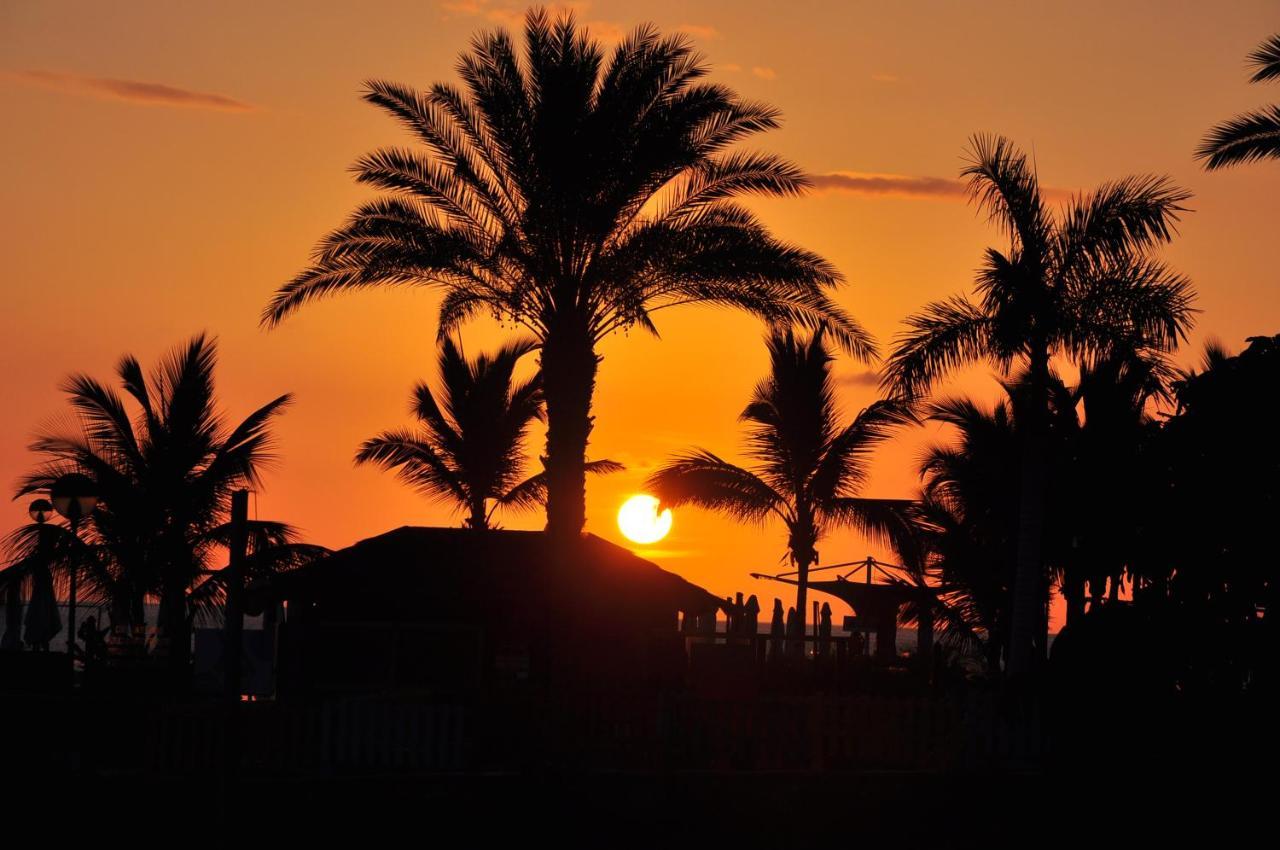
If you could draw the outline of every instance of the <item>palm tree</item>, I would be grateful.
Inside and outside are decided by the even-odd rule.
[[[493,355],[467,361],[458,343],[448,337],[442,342],[438,365],[443,392],[439,401],[425,382],[414,387],[411,410],[422,426],[420,433],[409,430],[386,431],[364,442],[356,456],[357,463],[372,463],[397,472],[398,477],[427,496],[451,501],[468,514],[466,525],[475,529],[487,529],[497,508],[527,509],[543,504],[546,491],[545,474],[525,478],[524,440],[531,423],[544,419],[541,374],[519,383],[513,379],[517,361],[536,347],[529,341],[510,343]],[[607,460],[586,463],[588,472],[605,473],[622,470],[621,464]]]
[[[646,485],[666,505],[692,504],[727,514],[738,520],[763,523],[771,518],[781,520],[788,532],[788,553],[797,570],[797,612],[804,623],[809,569],[818,560],[817,544],[831,527],[852,527],[872,536],[883,536],[909,506],[909,501],[857,497],[868,477],[870,453],[900,425],[914,421],[909,403],[898,400],[876,401],[847,424],[840,426],[830,365],[833,359],[825,344],[825,329],[820,326],[805,340],[789,329],[775,331],[766,339],[771,361],[770,375],[758,385],[740,419],[748,423],[747,454],[757,462],[753,470],[741,467],[699,448],[677,457],[651,475]]]
[[[1120,351],[1082,363],[1074,394],[1084,415],[1076,439],[1074,471],[1078,489],[1073,512],[1077,528],[1077,562],[1064,575],[1063,590],[1068,602],[1067,623],[1071,624],[1084,612],[1084,585],[1087,581],[1092,608],[1100,605],[1109,579],[1111,601],[1116,599],[1125,572],[1136,579],[1135,564],[1143,548],[1142,531],[1150,526],[1149,507],[1159,501],[1156,491],[1163,476],[1154,466],[1161,462],[1156,444],[1159,426],[1152,414],[1155,403],[1169,401],[1168,382],[1174,371],[1163,356],[1136,356]]]
[[[1154,248],[1170,240],[1188,194],[1163,177],[1129,177],[1072,198],[1056,216],[1047,206],[1034,169],[1006,138],[980,135],[972,140],[969,165],[963,170],[972,200],[1011,238],[1007,251],[988,249],[976,282],[977,303],[959,296],[932,304],[907,320],[909,329],[899,336],[884,375],[884,384],[897,394],[920,394],[959,366],[986,359],[1006,372],[1017,362],[1028,367],[1030,400],[1022,436],[1017,584],[1010,672],[1023,673],[1031,668],[1041,587],[1044,510],[1044,443],[1049,402],[1051,357],[1061,353],[1084,356],[1121,345],[1137,351],[1169,351],[1184,339],[1193,315],[1191,285],[1152,256]]]
[[[45,458],[41,465],[19,483],[18,495],[46,491],[63,473],[80,472],[95,480],[101,503],[81,531],[87,546],[81,557],[68,559],[64,567],[82,569],[112,602],[113,615],[130,624],[140,624],[144,598],[151,593],[160,598],[160,627],[170,644],[174,664],[185,665],[189,650],[188,592],[207,574],[225,535],[218,531],[226,524],[232,491],[258,485],[265,466],[272,461],[269,423],[291,400],[284,394],[261,407],[231,428],[217,409],[215,389],[216,342],[201,334],[163,360],[148,379],[135,357],[124,356],[116,370],[122,387],[137,409],[130,412],[123,397],[109,386],[82,374],[71,378],[64,387],[78,419],[78,428],[40,433],[30,448]],[[274,535],[281,543],[293,535],[285,526]]]
[[[1203,160],[1206,170],[1214,170],[1231,165],[1259,160],[1280,158],[1280,103],[1239,115],[1212,128],[1204,138],[1195,156]],[[1249,62],[1257,68],[1250,82],[1265,82],[1280,79],[1280,35],[1274,35],[1248,56]]]
[[[861,359],[875,356],[874,343],[828,295],[841,278],[827,260],[777,239],[736,199],[745,194],[792,196],[809,183],[799,168],[774,155],[731,150],[738,141],[780,124],[777,110],[741,99],[724,86],[703,81],[710,67],[683,36],[663,37],[650,25],[639,27],[609,54],[567,15],[553,21],[544,9],[527,13],[523,57],[505,31],[481,33],[458,61],[464,89],[439,83],[424,91],[385,81],[368,82],[365,99],[393,114],[416,138],[422,149],[379,149],[356,162],[357,180],[388,192],[363,206],[318,245],[313,265],[278,290],[262,317],[272,327],[306,302],[344,290],[400,285],[433,286],[443,290],[438,333],[447,335],[469,318],[486,312],[528,329],[539,344],[548,422],[545,455],[548,531],[577,537],[584,525],[586,456],[600,340],[616,331],[637,327],[656,333],[654,312],[683,304],[708,303],[738,307],[771,321],[830,324],[832,338]]]
[[[989,670],[999,671],[1001,658],[1008,660],[1017,558],[1021,433],[1028,405],[1029,378],[1024,373],[1002,384],[1006,395],[989,410],[969,398],[945,398],[927,405],[927,419],[949,425],[957,434],[958,442],[930,446],[920,464],[923,486],[917,509],[913,512],[914,532],[924,538],[915,546],[924,552],[904,560],[924,560],[939,573],[948,621],[957,637],[980,635]],[[1070,449],[1075,432],[1074,398],[1060,380],[1050,375],[1052,410],[1049,439],[1054,502],[1049,514],[1056,519],[1065,515],[1072,505],[1074,493]],[[1049,552],[1038,611],[1045,611],[1050,580],[1066,561],[1063,533],[1071,522],[1054,522],[1048,529]],[[973,647],[976,636],[960,641]]]

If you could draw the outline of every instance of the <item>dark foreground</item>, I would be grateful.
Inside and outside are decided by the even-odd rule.
[[[5,697],[2,711],[9,734],[0,782],[8,816],[68,834],[98,836],[172,823],[186,842],[226,834],[238,843],[271,836],[360,835],[364,846],[394,842],[577,846],[750,846],[797,847],[812,841],[859,847],[1136,847],[1274,846],[1275,714],[1268,701],[1148,702],[1109,699],[1054,702],[1040,712],[1012,711],[1030,698],[997,694],[978,700],[935,699],[929,715],[920,701],[880,698],[755,700],[756,716],[742,726],[741,703],[729,715],[714,701],[664,703],[656,726],[635,722],[652,708],[632,700],[574,714],[564,702],[523,702],[487,715],[471,705],[354,712],[352,704],[317,714],[271,704],[150,703],[115,699]],[[300,718],[314,719],[316,739],[301,735]],[[435,739],[425,733],[410,717],[430,717]],[[934,729],[935,746],[924,746],[921,729]]]
[[[1183,847],[1270,846],[1275,837],[1272,790],[1264,779],[1190,772],[1153,772],[1134,765],[1100,774],[1011,773],[970,775],[878,772],[749,774],[730,772],[671,774],[611,773],[324,777],[244,781],[234,786],[225,809],[214,807],[220,788],[208,781],[135,782],[109,777],[82,778],[77,784],[77,822],[92,830],[143,810],[155,820],[198,821],[205,835],[223,830],[246,836],[370,833],[400,842],[489,844],[500,839],[535,846],[679,846],[689,838],[715,845],[794,847],[814,841],[859,847],[1112,847],[1119,840],[1135,847]]]

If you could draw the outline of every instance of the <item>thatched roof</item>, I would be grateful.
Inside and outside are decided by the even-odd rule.
[[[324,621],[472,622],[545,623],[550,617],[585,624],[593,621],[639,625],[673,625],[676,611],[702,612],[720,605],[721,601],[705,590],[606,540],[587,534],[572,547],[557,547],[545,532],[415,527],[406,526],[363,541],[248,590],[250,610],[259,609],[270,600],[288,600],[291,619],[296,613]]]

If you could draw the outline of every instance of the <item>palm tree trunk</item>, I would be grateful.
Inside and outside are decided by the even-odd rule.
[[[488,518],[485,501],[482,497],[478,499],[472,498],[469,508],[469,517],[467,521],[468,527],[474,530],[483,530],[488,528]]]
[[[1066,599],[1066,625],[1070,626],[1078,622],[1084,613],[1086,597],[1085,593],[1084,580],[1078,576],[1078,567],[1073,567],[1064,579],[1063,588]]]
[[[171,578],[162,586],[158,624],[166,641],[170,669],[180,676],[189,662],[191,628],[187,610],[186,589],[184,584]]]
[[[1043,545],[1045,470],[1045,451],[1048,405],[1049,360],[1047,347],[1042,344],[1032,346],[1030,362],[1030,397],[1025,411],[1026,427],[1022,429],[1022,448],[1017,553],[1008,672],[1015,676],[1030,673],[1035,663],[1037,637],[1042,619],[1043,594],[1041,590],[1043,579],[1042,549]]]
[[[577,539],[585,524],[585,477],[586,449],[593,424],[591,409],[595,380],[600,358],[594,350],[594,343],[583,322],[573,321],[554,328],[544,341],[541,354],[541,365],[548,423],[545,455],[542,459],[547,478],[547,532],[562,538]]]
[[[798,526],[793,528],[789,542],[792,555],[797,567],[797,597],[796,606],[802,635],[805,631],[806,622],[808,581],[809,569],[817,559],[817,554],[814,548],[817,537],[817,531],[802,510]]]

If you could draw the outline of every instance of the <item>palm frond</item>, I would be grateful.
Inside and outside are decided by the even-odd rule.
[[[840,497],[823,502],[823,517],[831,524],[856,530],[868,540],[879,543],[889,543],[902,538],[910,532],[915,502],[911,500],[874,498]]]
[[[646,489],[657,497],[662,505],[676,507],[688,503],[719,512],[743,521],[762,522],[772,515],[787,519],[788,511],[785,500],[756,475],[704,450],[695,450],[676,457],[647,478]]]
[[[839,432],[829,441],[808,482],[807,490],[816,504],[824,504],[834,497],[847,496],[861,488],[868,480],[870,455],[902,426],[919,423],[915,413],[915,402],[908,399],[888,399],[878,401],[861,411],[849,425]]]
[[[906,320],[909,329],[896,337],[894,349],[885,366],[882,381],[883,388],[897,396],[918,397],[949,372],[991,355],[995,322],[979,308],[959,295],[946,300],[932,303]]]
[[[1251,82],[1267,82],[1280,78],[1280,34],[1274,35],[1249,54],[1248,61],[1258,69],[1251,78]]]
[[[545,506],[547,497],[547,478],[545,472],[540,472],[520,482],[496,499],[495,509],[500,506],[518,511],[529,511]],[[585,462],[584,467],[587,474],[594,475],[604,475],[624,471],[626,467],[621,463],[605,459]]]
[[[1260,160],[1280,158],[1280,105],[1273,105],[1255,111],[1239,115],[1212,128],[1202,141],[1195,154],[1197,158],[1203,160],[1206,170],[1214,170],[1228,166]]]
[[[399,478],[427,497],[450,500],[463,504],[469,501],[470,495],[458,471],[450,465],[438,447],[417,435],[405,430],[384,432],[362,443],[355,458],[357,464],[373,464],[395,472]]]
[[[967,156],[968,164],[960,174],[967,180],[970,199],[1010,236],[1021,251],[1036,255],[1046,246],[1050,225],[1041,195],[1037,175],[1025,157],[1009,139],[998,135],[978,134],[971,138]]]

